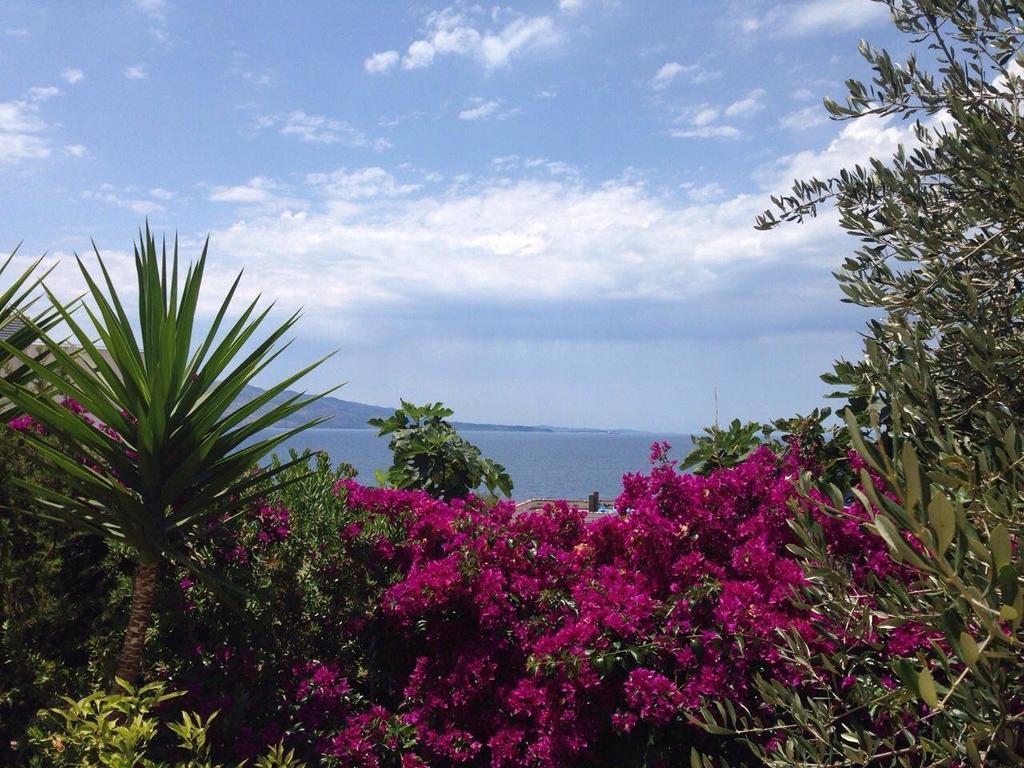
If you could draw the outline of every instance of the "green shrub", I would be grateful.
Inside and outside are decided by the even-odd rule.
[[[826,179],[802,180],[759,221],[764,228],[814,215],[823,204],[836,204],[842,227],[862,244],[837,275],[847,300],[881,312],[867,327],[863,360],[838,362],[826,379],[847,402],[844,427],[824,448],[834,454],[852,444],[860,480],[842,486],[808,474],[799,481],[806,496],[837,524],[854,524],[853,509],[868,513],[867,527],[887,541],[893,558],[904,566],[900,578],[855,578],[826,545],[820,518],[798,514],[792,522],[808,580],[803,595],[826,642],[813,647],[794,636],[780,639],[782,656],[803,673],[798,685],[760,684],[762,708],[705,717],[706,727],[742,733],[765,764],[783,766],[932,765],[1021,765],[1024,761],[1024,567],[1020,547],[1024,537],[1024,317],[1024,136],[1019,127],[1020,104],[1024,102],[1024,11],[1018,3],[982,0],[887,0],[896,23],[923,51],[897,64],[887,52],[862,43],[861,50],[875,71],[870,83],[849,81],[847,103],[827,103],[831,115],[845,120],[877,115],[916,119],[916,146]],[[879,634],[899,629],[915,641],[916,661],[897,658]]]
[[[385,472],[378,472],[378,480],[393,487],[424,490],[431,495],[445,500],[462,497],[484,486],[492,495],[499,491],[506,496],[511,496],[513,483],[503,466],[483,456],[478,448],[461,437],[447,418],[455,413],[441,403],[418,406],[404,401],[391,417],[371,419],[368,423],[378,429],[378,436],[390,435],[389,447],[393,454],[393,465]]]
[[[116,692],[94,692],[79,700],[66,698],[64,707],[49,709],[43,723],[33,730],[32,741],[37,750],[32,764],[49,768],[188,768],[222,768],[211,761],[207,731],[217,713],[204,718],[194,713],[180,712],[178,720],[169,722],[166,714],[160,713],[182,693],[166,692],[163,683],[152,683],[136,688],[118,679]],[[302,768],[304,764],[296,760],[292,751],[287,751],[279,744],[254,761],[255,768]],[[176,756],[173,760],[158,760],[151,756],[153,743],[167,741]]]
[[[89,300],[84,309],[93,328],[86,331],[47,289],[47,297],[79,349],[73,351],[38,327],[34,330],[54,365],[42,365],[29,353],[0,341],[0,348],[29,368],[36,380],[0,376],[0,394],[42,429],[24,429],[21,438],[37,460],[63,479],[59,488],[18,476],[10,480],[31,501],[22,511],[47,523],[59,522],[76,531],[94,534],[125,547],[135,559],[131,609],[117,664],[117,676],[133,682],[139,673],[161,565],[192,566],[194,574],[226,597],[229,586],[213,571],[199,567],[190,550],[205,535],[207,525],[226,514],[244,512],[256,501],[248,471],[286,438],[320,422],[316,419],[270,436],[258,434],[323,396],[295,395],[276,403],[274,399],[324,360],[317,361],[240,405],[236,401],[249,383],[281,352],[277,342],[298,321],[297,313],[260,339],[257,335],[270,309],[257,312],[258,299],[249,304],[235,323],[223,323],[241,276],[228,291],[207,333],[192,339],[208,248],[180,276],[177,242],[169,260],[166,245],[160,250],[148,226],[135,247],[138,306],[137,324],[129,320],[101,256],[93,274],[77,259]],[[278,467],[261,473],[265,486]],[[95,331],[103,348],[91,337]]]
[[[113,658],[108,652],[125,625],[130,566],[122,554],[97,537],[71,532],[58,524],[35,521],[25,515],[0,513],[0,765],[16,763],[16,755],[25,747],[24,732],[40,708],[51,705],[60,693],[82,694],[100,681],[112,670]],[[25,447],[15,431],[0,426],[0,506],[18,511],[22,502],[12,494],[11,477],[21,477],[59,487],[62,480],[29,460]]]

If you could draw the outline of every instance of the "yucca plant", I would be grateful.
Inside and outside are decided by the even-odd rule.
[[[59,313],[52,306],[33,313],[38,297],[38,290],[42,281],[53,268],[40,273],[41,257],[32,262],[0,292],[0,331],[10,346],[27,352],[38,340],[38,331],[50,330],[59,320]],[[25,384],[34,378],[34,374],[28,366],[15,359],[6,348],[0,348],[0,372],[5,380]],[[16,414],[17,408],[9,401],[0,397],[0,424],[6,424],[9,419]],[[17,254],[17,247],[0,264],[0,280],[11,266]],[[41,354],[37,352],[34,356],[39,363],[45,358],[45,353]]]
[[[97,250],[98,280],[75,254],[87,288],[84,310],[103,347],[46,291],[81,352],[75,356],[37,325],[30,324],[57,365],[50,369],[9,343],[2,346],[54,391],[43,397],[22,381],[0,381],[0,393],[59,439],[54,443],[29,432],[24,437],[40,461],[64,476],[71,489],[62,493],[20,480],[19,489],[34,500],[30,514],[58,521],[127,546],[136,556],[131,611],[114,677],[133,683],[139,675],[146,631],[152,609],[159,565],[166,560],[187,568],[228,598],[231,587],[197,561],[192,548],[213,521],[226,520],[249,509],[258,494],[273,492],[289,462],[253,472],[259,461],[287,438],[323,420],[316,419],[266,437],[259,433],[325,395],[286,394],[286,389],[326,359],[322,358],[245,402],[237,404],[246,386],[288,346],[278,343],[299,318],[296,313],[260,340],[255,339],[272,306],[257,312],[258,296],[233,323],[226,320],[241,274],[235,280],[200,343],[193,344],[201,282],[206,264],[207,246],[180,281],[177,240],[169,260],[165,243],[160,250],[148,226],[134,250],[138,285],[138,335],[134,329],[102,258]],[[65,406],[69,398],[78,402],[88,418]]]

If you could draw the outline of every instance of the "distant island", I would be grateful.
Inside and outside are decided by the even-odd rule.
[[[319,428],[334,429],[372,429],[367,423],[370,418],[389,417],[395,409],[331,397],[324,397],[275,425],[284,428],[294,427],[316,418],[328,418]],[[474,431],[555,433],[562,432],[607,433],[630,433],[638,430],[620,429],[571,428],[542,425],[507,425],[456,421],[452,424],[459,430]],[[246,386],[238,399],[238,404],[245,403],[265,391],[255,386]],[[267,407],[298,394],[294,391],[286,390],[271,401]]]

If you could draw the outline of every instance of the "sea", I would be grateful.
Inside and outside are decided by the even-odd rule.
[[[650,466],[648,459],[652,442],[666,440],[673,446],[670,455],[679,459],[691,449],[690,435],[631,432],[583,432],[485,431],[461,430],[459,434],[480,448],[484,455],[504,465],[514,483],[513,498],[520,500],[539,498],[585,499],[596,490],[603,501],[612,501],[621,490],[621,478],[626,473],[647,471]],[[313,428],[287,440],[276,452],[285,456],[289,448],[326,451],[333,463],[348,462],[358,470],[358,479],[368,485],[375,485],[374,469],[390,466],[391,456],[386,438],[378,438],[374,430]]]

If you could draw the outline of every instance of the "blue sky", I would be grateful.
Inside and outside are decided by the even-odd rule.
[[[69,255],[87,250],[92,236],[133,290],[128,258],[132,237],[146,216],[159,232],[178,233],[188,254],[211,235],[208,309],[243,266],[246,297],[262,291],[284,311],[305,307],[297,338],[277,373],[334,348],[340,353],[308,381],[311,387],[348,381],[339,396],[378,404],[443,399],[466,420],[693,430],[713,420],[716,390],[721,418],[772,418],[814,408],[825,389],[817,378],[837,356],[858,354],[863,313],[844,304],[830,274],[856,244],[838,231],[833,215],[768,234],[753,231],[753,216],[794,179],[889,153],[908,136],[906,126],[881,121],[829,122],[820,103],[824,95],[842,96],[844,78],[866,74],[856,49],[859,38],[902,50],[883,5],[865,0],[641,0],[537,0],[504,4],[431,2],[206,3],[165,0],[49,4],[9,0],[0,7],[0,245],[62,260],[51,283],[68,297],[79,288]]]

